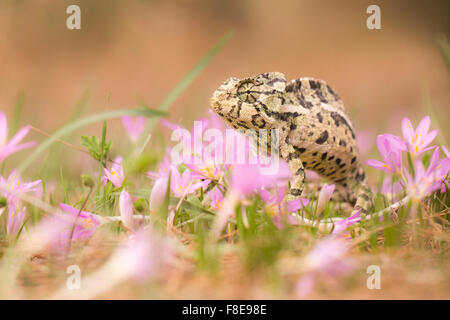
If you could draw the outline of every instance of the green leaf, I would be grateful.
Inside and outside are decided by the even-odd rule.
[[[148,117],[163,116],[168,114],[163,111],[151,109],[143,108],[139,108],[137,109],[122,109],[100,113],[72,122],[64,126],[42,142],[34,151],[18,168],[18,172],[23,172],[30,164],[34,162],[39,155],[46,150],[56,142],[60,138],[66,134],[82,127],[101,121],[108,119],[120,117],[125,115],[136,116],[144,116]]]

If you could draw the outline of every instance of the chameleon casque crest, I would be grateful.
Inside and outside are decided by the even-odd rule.
[[[301,197],[304,189],[305,169],[311,170],[335,183],[343,198],[354,205],[354,214],[358,211],[365,214],[372,205],[373,195],[367,185],[364,170],[360,162],[354,129],[338,94],[324,81],[311,78],[301,78],[287,83],[284,74],[277,72],[270,72],[243,79],[231,78],[225,81],[214,93],[211,99],[211,107],[223,120],[236,130],[243,131],[266,129],[277,129],[279,145],[279,156],[287,162],[293,177],[289,189],[288,200]],[[269,151],[271,138],[267,137],[266,141],[256,140],[257,145],[266,144]]]

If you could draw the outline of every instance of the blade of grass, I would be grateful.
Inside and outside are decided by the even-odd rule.
[[[195,79],[208,64],[211,60],[222,48],[229,40],[234,33],[230,31],[218,41],[214,47],[180,80],[175,87],[166,97],[162,102],[157,109],[163,111],[167,111],[173,103],[180,95]],[[151,119],[136,144],[136,152],[138,149],[138,154],[142,152],[146,145],[148,141],[147,136],[149,135],[156,123],[156,120]]]
[[[21,91],[19,91],[17,95],[15,104],[14,109],[12,127],[10,133],[12,136],[18,130],[19,126],[20,117],[22,112],[22,110],[25,100],[25,92]]]
[[[97,114],[72,122],[64,126],[58,130],[50,137],[43,141],[34,151],[18,168],[18,172],[23,172],[29,165],[35,161],[38,156],[52,145],[61,137],[79,128],[101,121],[108,119],[120,117],[125,115],[136,116],[148,116],[146,117],[163,116],[167,113],[159,110],[149,109],[138,108],[140,109],[122,109],[110,111],[105,112]]]

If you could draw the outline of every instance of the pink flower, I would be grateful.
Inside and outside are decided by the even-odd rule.
[[[19,231],[21,226],[22,226],[25,216],[26,211],[26,207],[25,206],[20,209],[13,205],[8,206],[7,225],[6,223],[7,230],[7,234],[10,236],[16,236]]]
[[[422,152],[429,150],[434,147],[427,147],[434,139],[437,135],[438,131],[434,130],[428,133],[430,125],[430,116],[426,116],[422,118],[416,130],[415,131],[411,122],[407,117],[402,120],[402,130],[404,138],[406,141],[408,146],[408,150],[412,152],[412,154],[416,155]]]
[[[337,221],[333,230],[332,234],[339,234],[343,233],[346,229],[357,222],[361,220],[360,213],[360,211],[356,212],[356,213],[345,219]]]
[[[417,159],[414,163],[414,178],[409,173],[405,173],[407,180],[407,190],[411,198],[418,200],[425,198],[435,191],[441,189],[444,178],[447,176],[450,170],[450,158],[446,158],[439,160],[439,149],[437,147],[430,158],[430,162],[426,171],[421,160]]]
[[[326,206],[326,205],[331,198],[335,188],[334,184],[329,185],[325,183],[322,188],[319,194],[318,198],[318,202],[316,211],[316,215],[321,215]]]
[[[221,210],[223,206],[223,203],[224,199],[222,191],[217,187],[210,191],[209,190],[208,195],[211,200],[211,207],[212,207],[217,210]]]
[[[181,174],[176,166],[172,166],[171,171],[171,189],[175,196],[180,198],[186,195],[194,193],[199,188],[207,186],[208,183],[202,182],[198,182],[194,183],[191,177],[190,170],[187,169]]]
[[[115,158],[110,170],[104,168],[104,175],[103,179],[107,181],[109,180],[116,188],[118,188],[122,186],[124,179],[124,172],[122,164],[122,159],[120,156]]]
[[[121,119],[127,133],[129,137],[132,142],[136,142],[145,129],[146,121],[145,122],[145,117],[141,116],[133,117],[135,118],[128,116],[123,116]]]
[[[26,126],[19,130],[9,142],[7,142],[8,130],[7,124],[7,120],[4,112],[0,111],[0,163],[5,159],[12,154],[21,150],[29,148],[35,145],[35,142],[30,142],[19,144],[20,141],[28,134],[30,127]]]
[[[79,215],[79,209],[73,207],[61,202],[60,207],[66,214],[56,215],[54,218],[61,221],[64,226],[61,231],[58,241],[57,245],[65,247],[69,241],[73,240],[86,240],[90,238],[95,232],[100,224],[100,220],[95,214],[85,211],[81,211]]]
[[[399,137],[389,134],[378,135],[376,142],[381,156],[384,162],[379,161],[371,159],[366,161],[366,164],[380,170],[391,173],[397,173],[401,171],[402,165],[402,151],[406,151],[406,147],[404,143]]]
[[[14,169],[10,174],[6,180],[0,175],[0,184],[3,188],[12,191],[10,192],[5,191],[0,193],[7,199],[8,205],[13,205],[19,207],[21,202],[19,198],[16,193],[20,193],[31,192],[35,194],[36,196],[40,197],[42,192],[41,184],[41,180],[38,180],[26,183],[22,182],[19,173]]]
[[[393,197],[399,193],[403,190],[403,186],[402,185],[399,181],[393,182],[392,183],[392,178],[389,176],[384,179],[383,184],[381,188],[381,193],[388,196]]]
[[[150,195],[149,204],[150,213],[157,212],[163,203],[167,192],[168,181],[168,177],[161,177],[156,180],[154,184]]]
[[[280,229],[283,227],[283,217],[287,217],[287,222],[292,225],[296,225],[297,221],[288,213],[293,212],[305,207],[309,202],[309,200],[304,198],[292,200],[286,203],[284,201],[286,194],[286,187],[282,187],[277,189],[273,195],[268,191],[263,188],[260,192],[260,197],[264,204],[264,208],[265,212],[269,214],[272,218],[275,225]]]
[[[128,193],[124,188],[121,192],[119,199],[119,209],[122,222],[125,227],[130,230],[134,230],[133,211],[134,207],[133,206],[133,201]]]

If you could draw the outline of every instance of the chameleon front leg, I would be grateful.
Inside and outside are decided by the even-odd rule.
[[[290,171],[292,175],[292,179],[290,184],[290,188],[287,197],[287,201],[293,200],[301,197],[304,188],[305,174],[304,168],[301,160],[298,154],[295,150],[292,145],[286,145],[281,145],[281,155],[284,160],[287,161]]]

